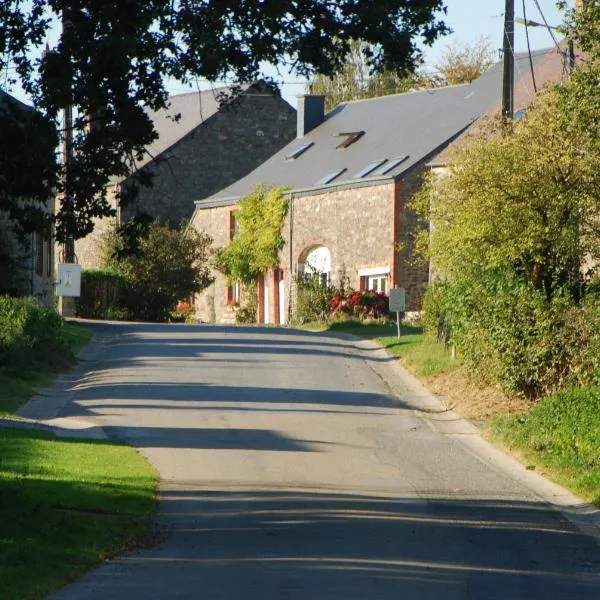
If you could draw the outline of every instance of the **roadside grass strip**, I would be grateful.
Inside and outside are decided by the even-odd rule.
[[[553,396],[542,399],[526,414],[497,416],[490,420],[490,433],[510,448],[519,452],[530,466],[546,472],[559,483],[570,489],[584,499],[600,507],[600,388],[590,388],[588,389],[566,389]]]
[[[37,389],[47,386],[57,373],[57,368],[55,364],[50,364],[42,359],[38,359],[34,356],[29,356],[27,362],[22,364],[0,367],[0,414],[12,414],[22,405],[28,401]],[[93,336],[91,329],[75,324],[65,324],[61,330],[63,338],[66,343],[66,350],[64,356],[54,357],[54,361],[65,366],[71,364],[72,356],[76,355],[81,349],[89,343]]]
[[[0,434],[0,594],[3,600],[39,599],[66,584],[98,563],[128,548],[143,544],[150,520],[156,509],[157,473],[137,451],[129,446],[110,442],[58,438],[50,433],[34,430],[2,428]]]

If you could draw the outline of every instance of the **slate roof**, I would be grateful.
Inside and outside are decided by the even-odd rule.
[[[147,109],[147,113],[152,120],[159,137],[149,146],[143,160],[136,164],[139,169],[148,163],[175,144],[201,124],[205,122],[218,112],[221,107],[219,101],[221,94],[227,94],[232,90],[226,86],[218,88],[169,96],[170,107],[157,111]],[[241,90],[245,92],[253,85],[242,85]],[[181,115],[179,119],[175,119],[177,115]]]
[[[257,183],[284,185],[296,193],[308,193],[341,187],[361,186],[400,178],[428,158],[435,155],[479,118],[497,104],[502,92],[502,63],[497,63],[471,84],[415,91],[401,94],[343,103],[327,114],[323,123],[301,138],[297,138],[248,175],[210,197],[195,202],[198,209],[231,204],[251,191]],[[527,76],[530,68],[528,54],[517,54],[515,58],[515,81]],[[362,136],[344,149],[337,147],[346,138],[339,133],[364,132]],[[368,165],[385,160],[382,164],[363,177],[357,175]],[[286,158],[307,144],[311,145],[296,158]],[[545,55],[546,50],[534,53],[533,60],[535,65]],[[341,172],[327,183],[326,175]],[[402,161],[392,168],[394,161],[404,157]]]

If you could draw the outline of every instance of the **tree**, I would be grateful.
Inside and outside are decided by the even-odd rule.
[[[448,277],[460,277],[485,270],[512,271],[550,298],[560,289],[568,288],[575,298],[579,292],[579,268],[586,256],[600,256],[600,223],[597,217],[600,212],[600,153],[593,149],[587,138],[576,131],[564,131],[560,123],[560,110],[556,91],[551,91],[539,99],[524,118],[515,124],[512,135],[504,135],[496,122],[489,131],[458,151],[449,163],[447,175],[437,181],[432,176],[416,201],[420,210],[427,213],[433,228],[429,252],[433,264]]]
[[[361,40],[351,40],[345,63],[340,71],[332,75],[316,75],[310,85],[310,93],[326,95],[326,110],[330,110],[342,102],[402,93],[415,89],[469,83],[480,75],[493,64],[493,53],[487,40],[483,39],[472,47],[454,44],[448,47],[442,57],[442,61],[436,68],[439,74],[434,75],[417,68],[402,72],[387,69],[377,72],[372,72],[365,57],[368,53],[369,44]],[[422,57],[418,57],[418,65],[423,63]]]
[[[185,299],[207,287],[212,281],[208,267],[211,241],[210,235],[199,233],[192,229],[173,228],[154,221],[145,227],[126,228],[110,233],[106,239],[106,260],[105,267],[125,278],[128,282],[128,288],[120,300],[120,308],[125,310],[130,319],[160,322],[167,320],[179,300]],[[132,235],[136,237],[134,242],[128,239]]]
[[[487,38],[481,38],[474,46],[462,45],[454,43],[448,46],[442,55],[440,63],[435,66],[440,75],[441,80],[432,79],[432,83],[439,85],[453,85],[469,83],[478,77],[490,67],[494,61],[494,53]]]
[[[377,73],[371,73],[366,56],[368,49],[368,44],[361,40],[350,40],[349,51],[342,69],[337,73],[330,75],[317,74],[310,84],[310,93],[315,94],[321,94],[326,96],[326,110],[328,111],[343,102],[405,92],[419,85],[419,76],[415,73],[398,74],[395,70],[386,69]]]
[[[330,74],[339,69],[350,47],[349,40],[362,37],[369,45],[366,61],[373,70],[388,68],[400,71],[413,68],[418,54],[414,39],[420,35],[427,45],[449,30],[438,17],[445,12],[443,0],[383,0],[368,3],[361,0],[284,0],[276,2],[249,0],[228,3],[211,0],[32,0],[5,0],[0,7],[0,70],[14,65],[16,77],[31,96],[37,109],[59,129],[58,118],[61,109],[70,104],[74,109],[74,158],[67,173],[57,171],[62,201],[56,220],[56,238],[80,237],[91,231],[93,217],[111,214],[104,187],[110,178],[129,175],[156,134],[144,107],[158,110],[168,105],[165,78],[169,77],[187,83],[198,77],[213,81],[231,78],[243,83],[256,79],[261,63],[287,64],[301,74],[316,72]],[[64,25],[56,43],[36,59],[47,39],[49,30],[60,19]],[[16,204],[2,193],[3,209],[13,210]],[[1,135],[0,144],[15,146]]]

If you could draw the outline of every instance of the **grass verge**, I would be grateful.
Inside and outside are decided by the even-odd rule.
[[[527,414],[495,416],[490,421],[490,430],[492,435],[504,443],[508,448],[518,451],[528,464],[548,473],[551,477],[586,500],[600,507],[600,388],[592,389],[566,389],[553,396],[542,399]]]
[[[577,389],[565,390],[554,396],[542,399],[535,403],[516,397],[509,397],[495,388],[481,385],[471,379],[459,361],[453,360],[443,345],[428,337],[417,327],[403,326],[401,338],[396,337],[396,326],[348,321],[330,323],[326,330],[350,333],[375,340],[390,352],[398,356],[404,366],[421,379],[433,392],[446,397],[448,405],[456,408],[458,412],[485,427],[485,431],[490,437],[518,455],[522,460],[588,501],[600,507],[600,393],[600,389]]]
[[[48,433],[22,429],[0,429],[0,580],[2,584],[2,599],[21,600],[42,598],[113,554],[140,543],[141,537],[147,529],[148,520],[154,512],[157,475],[144,458],[131,447],[108,442],[59,439]]]
[[[19,365],[19,367],[0,367],[0,414],[12,414],[34,394],[36,389],[46,386],[57,373],[56,368],[40,360],[32,360],[26,365]],[[80,325],[66,323],[62,330],[63,338],[68,346],[64,357],[59,357],[58,364],[71,365],[72,356],[77,354],[83,347],[89,343],[93,336],[91,330]]]

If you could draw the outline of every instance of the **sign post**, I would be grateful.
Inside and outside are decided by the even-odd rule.
[[[81,268],[79,264],[65,264],[58,264],[57,296],[66,297],[80,297],[81,277]]]
[[[397,332],[398,339],[401,335],[400,322],[400,313],[405,311],[405,288],[391,288],[389,291],[389,312],[396,312]]]

